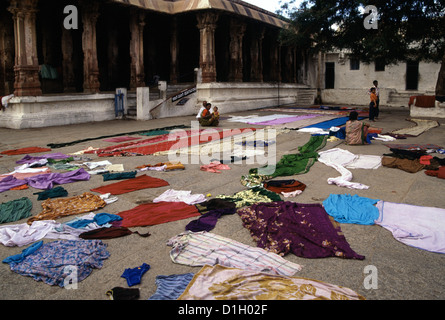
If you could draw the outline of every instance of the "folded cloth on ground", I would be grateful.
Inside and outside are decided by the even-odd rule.
[[[391,157],[386,157],[385,155],[382,159],[382,166],[390,168],[394,168],[402,170],[406,172],[413,173],[419,172],[425,168],[425,165],[421,164],[418,159],[411,160],[409,159],[403,159]]]
[[[197,219],[190,222],[186,225],[185,229],[193,232],[208,231],[212,231],[215,226],[218,220],[221,216],[226,215],[234,214],[237,210],[234,208],[226,208],[222,209],[216,209],[209,211],[201,216]]]
[[[205,266],[192,278],[182,294],[179,296],[178,300],[365,300],[365,298],[356,292],[348,288],[320,281],[297,277],[289,277],[281,275],[275,275],[259,271],[244,270],[239,268],[230,268],[219,265],[213,266]]]
[[[69,285],[70,273],[65,271],[67,267],[76,268],[76,279],[79,283],[91,274],[93,270],[102,268],[104,261],[111,255],[107,250],[107,245],[100,240],[59,240],[43,244],[42,245],[41,241],[33,245],[33,250],[24,250],[18,259],[11,257],[6,258],[3,262],[8,263],[12,271],[24,276],[28,276],[37,281],[42,281],[47,284],[63,287]]]
[[[137,231],[132,231],[126,227],[118,226],[111,226],[109,227],[103,227],[92,230],[86,231],[80,234],[79,233],[79,238],[84,239],[111,239],[125,236],[133,234],[137,234],[143,237],[147,237],[151,235],[148,233],[142,234]]]
[[[260,203],[238,209],[237,212],[243,221],[243,226],[249,230],[258,247],[263,248],[269,251],[282,255],[292,253],[300,257],[311,258],[337,257],[363,260],[365,257],[354,252],[342,233],[339,225],[333,221],[321,204],[302,204],[285,201],[268,203]]]
[[[442,166],[437,169],[439,170],[426,170],[425,173],[426,174],[430,176],[434,176],[441,179],[445,179],[445,166]]]
[[[173,237],[168,240],[167,245],[172,247],[170,254],[171,259],[175,263],[193,266],[199,266],[220,264],[229,267],[268,272],[274,274],[289,275],[293,275],[302,269],[300,265],[293,263],[274,253],[261,248],[249,246],[234,240],[209,232],[192,232],[188,231]]]
[[[350,194],[331,194],[327,199],[323,201],[323,206],[327,213],[340,223],[351,223],[367,225],[373,225],[378,218],[379,212],[375,205],[380,199],[372,199],[355,195],[351,196]]]
[[[265,202],[280,201],[281,199],[279,195],[275,193],[260,187],[254,187],[247,190],[242,191],[238,192],[231,196],[223,195],[219,195],[215,198],[217,198],[234,202],[237,208],[261,202]]]
[[[376,224],[390,231],[395,239],[407,245],[421,249],[437,253],[445,253],[445,209],[433,207],[428,207],[383,201],[379,201],[376,206],[379,211],[379,217]]]
[[[110,193],[113,195],[117,195],[148,188],[155,188],[169,185],[169,183],[162,179],[151,177],[146,175],[142,175],[131,179],[121,181],[92,189],[91,191],[100,193],[104,194],[105,193]]]
[[[135,178],[137,173],[137,171],[133,171],[129,172],[125,172],[107,173],[103,174],[103,181],[115,180],[119,180]]]
[[[305,190],[306,186],[305,184],[299,181],[292,179],[288,179],[290,180],[270,180],[263,183],[263,187],[268,190],[277,193],[285,194],[297,191],[301,191],[301,192]]]
[[[28,219],[28,224],[30,224],[34,221],[39,220],[54,220],[61,217],[94,211],[98,209],[102,208],[106,206],[106,202],[99,196],[91,193],[86,192],[81,195],[67,198],[63,198],[49,199],[43,201],[41,205],[43,209],[39,214]]]

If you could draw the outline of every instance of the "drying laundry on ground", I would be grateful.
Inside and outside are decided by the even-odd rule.
[[[194,273],[187,273],[183,274],[163,275],[156,276],[155,284],[156,286],[156,290],[154,294],[147,299],[150,300],[177,300],[194,277]]]
[[[250,270],[270,272],[268,273],[291,276],[303,268],[299,265],[291,262],[272,252],[256,247],[249,246],[234,240],[209,232],[192,232],[188,231],[173,237],[168,240],[167,245],[172,247],[170,254],[171,259],[175,263],[193,266],[199,266],[219,264],[228,267],[232,267]]]
[[[370,186],[356,182],[352,182],[353,175],[347,168],[355,169],[359,168],[366,169],[376,169],[380,167],[382,163],[382,156],[366,155],[356,155],[346,150],[338,148],[333,148],[328,150],[319,152],[319,156],[318,161],[333,168],[341,174],[341,176],[333,178],[328,178],[328,184],[334,184],[343,187],[354,189],[368,189]]]
[[[99,196],[85,191],[82,195],[66,198],[47,199],[42,202],[42,210],[39,214],[28,219],[28,225],[37,220],[54,220],[61,217],[83,213],[97,210],[106,206],[107,203]]]
[[[41,281],[47,284],[63,287],[70,283],[66,280],[70,275],[66,268],[76,268],[77,272],[75,278],[79,282],[83,280],[91,274],[93,270],[102,268],[104,261],[109,258],[110,254],[107,250],[107,245],[100,240],[58,240],[44,244],[42,240],[35,243],[29,247],[23,250],[21,254],[8,257],[1,262],[9,264],[11,271],[15,272],[24,276],[28,276],[37,281]]]
[[[230,170],[230,167],[226,164],[224,164],[218,161],[213,161],[206,165],[201,165],[200,168],[201,171],[205,171],[215,173],[221,173],[221,170]]]
[[[321,204],[302,204],[286,201],[280,201],[268,203],[259,203],[246,207],[240,208],[236,211],[243,221],[243,226],[249,230],[258,247],[263,248],[269,251],[282,255],[292,253],[300,257],[311,258],[338,257],[342,258],[363,260],[365,257],[354,252],[342,234],[340,226],[332,220]]]
[[[0,224],[12,222],[27,218],[31,216],[32,204],[31,200],[25,196],[21,198],[17,199],[2,203],[1,202],[0,209]]]
[[[365,300],[365,298],[351,289],[316,280],[272,274],[261,271],[255,271],[236,268],[230,268],[219,265],[213,266],[205,266],[192,278],[182,294],[178,298],[178,300]]]
[[[168,222],[180,220],[193,217],[200,216],[200,213],[195,205],[190,205],[183,202],[163,202],[142,204],[131,209],[120,212],[118,215],[122,217],[122,221],[117,222],[114,226],[132,227],[156,225]]]
[[[416,125],[411,127],[395,130],[391,132],[394,134],[401,134],[409,136],[418,136],[423,133],[429,130],[438,126],[440,126],[438,122],[434,120],[420,119],[416,119],[410,118],[412,119],[406,119],[411,122],[412,122]]]
[[[281,194],[285,197],[292,197],[300,194],[305,190],[306,186],[305,184],[299,181],[293,179],[289,179],[287,180],[270,180],[263,183],[263,187],[268,190],[276,193]]]
[[[445,253],[445,209],[440,208],[419,206],[408,204],[390,202],[381,200],[376,205],[380,214],[375,223],[390,231],[395,239],[409,246],[437,253]]]
[[[191,205],[199,203],[206,201],[206,198],[204,194],[192,194],[191,191],[187,190],[182,190],[168,189],[160,195],[153,199],[154,204],[155,203],[160,202],[183,202],[187,204]]]
[[[184,170],[185,166],[179,161],[173,162],[168,161],[166,162],[157,163],[153,165],[148,164],[146,165],[137,166],[136,168],[140,171],[145,171],[149,170],[150,171],[165,171],[180,170]]]
[[[272,192],[260,187],[252,187],[252,188],[238,192],[232,195],[219,195],[215,197],[220,199],[234,202],[236,207],[238,208],[260,202],[264,202],[281,201],[280,196],[274,192]]]
[[[7,155],[14,155],[27,154],[34,153],[47,152],[52,150],[50,148],[38,147],[25,147],[23,148],[7,150],[0,152],[0,154]]]
[[[379,216],[379,211],[376,206],[376,204],[380,199],[373,199],[356,195],[344,194],[331,194],[328,198],[323,201],[323,206],[327,213],[340,223],[350,223],[368,225],[373,225]]]
[[[130,179],[124,180],[103,186],[91,189],[91,191],[101,193],[101,194],[110,193],[113,195],[118,195],[130,192],[144,189],[149,188],[155,188],[169,185],[169,183],[165,180],[145,175],[143,175]]]

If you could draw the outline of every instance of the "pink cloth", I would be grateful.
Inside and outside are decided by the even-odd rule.
[[[202,165],[200,168],[200,170],[205,171],[216,173],[221,173],[220,169],[221,170],[230,170],[230,168],[229,166],[218,161],[214,161],[207,165]]]
[[[406,204],[386,202],[387,201],[379,201],[376,205],[380,214],[378,219],[375,223],[390,231],[393,235],[395,239],[407,245],[429,251],[439,253],[445,253],[445,209],[430,207],[425,207]]]

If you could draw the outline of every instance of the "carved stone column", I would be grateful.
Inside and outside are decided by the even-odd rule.
[[[251,81],[256,82],[263,82],[263,61],[262,44],[264,37],[265,29],[263,28],[253,30],[252,34],[251,49]]]
[[[200,57],[199,61],[202,72],[202,82],[206,83],[211,82],[215,82],[217,73],[216,67],[215,50],[215,41],[214,37],[216,26],[218,18],[218,14],[213,12],[204,12],[197,14],[197,18],[198,22],[197,26],[200,31]]]
[[[14,92],[15,96],[33,96],[42,94],[41,85],[39,78],[39,69],[37,53],[36,20],[37,4],[38,0],[12,0],[8,9],[13,14],[14,26],[15,52],[15,62],[14,71],[15,75]]]
[[[8,95],[14,93],[14,32],[12,20],[11,15],[6,11],[0,13],[0,21],[5,21],[0,24],[0,95]]]
[[[170,49],[171,54],[170,73],[170,82],[175,85],[178,81],[178,76],[179,68],[178,64],[179,46],[178,41],[177,22],[177,18],[173,17],[170,34],[171,32]]]
[[[243,82],[243,39],[246,29],[246,24],[242,22],[238,21],[232,19],[230,23],[230,38],[229,53],[230,57],[229,74],[229,81],[234,82]]]
[[[130,47],[131,67],[130,84],[130,89],[135,89],[138,87],[144,87],[145,85],[144,55],[143,35],[145,23],[145,13],[136,9],[131,11],[130,16],[130,30],[131,34]]]
[[[81,7],[83,28],[82,41],[82,45],[84,56],[84,82],[83,84],[84,92],[89,93],[94,93],[99,92],[100,85],[99,78],[99,69],[97,55],[96,29],[96,25],[99,14],[99,3],[94,2],[81,1]]]

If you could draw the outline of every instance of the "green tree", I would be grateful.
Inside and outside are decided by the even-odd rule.
[[[442,61],[436,86],[436,95],[445,95],[445,0],[410,1],[392,0],[388,1],[374,0],[369,2],[350,0],[305,0],[297,7],[294,0],[281,2],[281,10],[277,12],[289,20],[288,28],[284,29],[279,37],[283,44],[293,44],[311,54],[336,49],[345,49],[349,51],[351,56],[367,63],[379,60],[388,65],[410,60],[420,60],[434,62]]]

